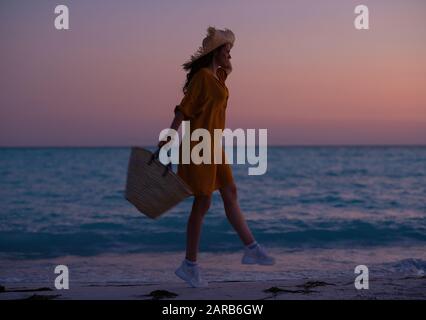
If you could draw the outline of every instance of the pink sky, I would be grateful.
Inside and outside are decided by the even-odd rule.
[[[70,31],[54,30],[54,11],[57,1],[18,1],[0,2],[0,34],[2,40],[0,62],[0,146],[95,146],[152,145],[157,143],[159,132],[171,123],[174,106],[180,102],[185,74],[180,66],[199,47],[209,25],[233,30],[236,36],[235,45],[231,52],[234,69],[227,82],[230,93],[227,112],[227,128],[268,128],[268,144],[285,145],[385,144],[426,144],[426,0],[370,1],[336,0],[314,1],[254,1],[250,0],[216,1],[76,1],[60,1],[70,7]],[[353,25],[355,6],[362,3],[370,7],[370,31],[357,31]]]

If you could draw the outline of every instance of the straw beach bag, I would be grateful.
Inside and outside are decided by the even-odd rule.
[[[154,153],[139,147],[132,147],[128,166],[125,198],[137,208],[142,213],[153,219],[157,218],[164,213],[192,194],[190,187],[178,176],[172,171],[170,167],[163,165],[158,159],[159,149]]]

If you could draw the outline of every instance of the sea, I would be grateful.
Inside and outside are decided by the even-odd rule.
[[[198,260],[205,277],[210,281],[247,281],[304,277],[311,278],[326,275],[354,274],[356,265],[365,265],[374,273],[402,272],[407,274],[422,275],[426,270],[426,146],[269,146],[267,150],[267,169],[264,175],[248,175],[249,164],[233,164],[232,168],[237,187],[240,207],[256,239],[278,262],[273,266],[252,266],[242,265],[243,244],[227,219],[220,194],[216,191],[210,208],[203,221]],[[194,198],[189,197],[156,220],[151,219],[136,210],[124,197],[124,192],[130,148],[0,148],[0,285],[26,285],[32,283],[54,284],[56,265],[68,266],[71,281],[78,283],[147,283],[180,282],[173,272],[185,256],[186,225]]]

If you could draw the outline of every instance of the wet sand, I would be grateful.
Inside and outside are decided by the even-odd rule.
[[[408,276],[395,274],[387,277],[369,278],[369,289],[359,290],[355,288],[353,278],[313,279],[253,281],[230,281],[210,282],[208,288],[193,288],[183,283],[140,284],[86,285],[71,286],[69,290],[56,290],[55,288],[32,285],[31,287],[1,287],[0,300],[14,300],[18,299],[45,300],[53,299],[60,300],[154,300],[254,300],[302,300],[371,299],[381,300],[386,299],[426,299],[426,276]]]

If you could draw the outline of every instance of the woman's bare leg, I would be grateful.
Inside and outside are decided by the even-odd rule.
[[[187,225],[187,238],[186,255],[186,259],[196,262],[199,245],[201,230],[203,219],[209,208],[211,203],[211,195],[209,196],[196,196],[194,200],[190,216],[189,217]]]
[[[237,197],[237,190],[235,184],[231,184],[231,185],[221,188],[220,191],[224,204],[225,212],[228,219],[238,234],[244,245],[249,245],[255,240],[240,209]]]

